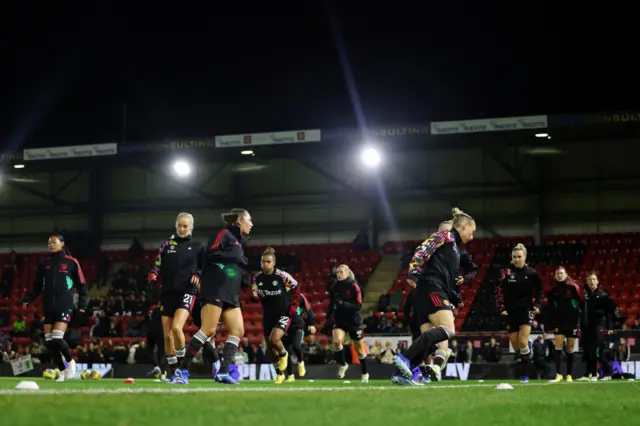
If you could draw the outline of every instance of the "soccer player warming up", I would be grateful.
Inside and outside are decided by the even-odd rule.
[[[534,315],[539,313],[542,293],[542,286],[537,271],[526,264],[527,250],[523,244],[517,244],[512,251],[512,267],[501,271],[498,282],[496,300],[498,312],[506,318],[510,342],[516,353],[515,365],[521,367],[519,374],[523,383],[527,383],[530,360],[529,338]]]
[[[558,383],[563,380],[562,369],[562,354],[565,338],[567,339],[566,354],[566,382],[572,382],[574,354],[574,346],[578,337],[580,317],[580,311],[582,303],[580,288],[574,281],[570,279],[564,267],[560,265],[555,272],[555,277],[556,285],[547,293],[548,309],[548,322],[554,330],[556,377],[552,382]]]
[[[334,327],[332,332],[334,357],[339,367],[338,378],[343,379],[348,369],[343,346],[345,335],[348,333],[352,341],[352,345],[360,361],[361,369],[361,383],[368,383],[369,377],[367,370],[366,353],[362,344],[363,335],[362,322],[360,311],[362,303],[362,295],[353,273],[347,265],[341,265],[336,269],[337,283],[330,288],[330,302],[327,317],[333,316]]]
[[[70,349],[63,337],[70,322],[74,307],[74,287],[79,294],[78,311],[84,313],[87,301],[87,293],[86,282],[81,268],[77,260],[69,255],[62,235],[57,234],[51,236],[48,241],[49,257],[38,264],[33,289],[30,294],[22,299],[22,303],[25,308],[42,293],[43,325],[45,337],[45,345],[49,350],[58,369],[61,373],[56,381],[61,382],[75,378],[76,364],[72,357]]]
[[[243,270],[248,269],[248,260],[244,255],[242,244],[254,226],[249,212],[244,209],[232,209],[231,212],[222,214],[222,218],[226,225],[217,235],[209,240],[206,249],[202,273],[200,279],[201,315],[201,328],[192,338],[187,349],[181,368],[176,371],[176,384],[188,384],[188,369],[193,359],[200,349],[210,352],[214,350],[211,343],[216,332],[220,319],[230,334],[224,345],[221,365],[215,376],[215,380],[222,383],[235,385],[239,384],[229,373],[229,369],[244,332],[244,323],[240,305],[240,292],[243,281]]]
[[[316,330],[314,325],[315,319],[315,314],[309,302],[303,294],[300,294],[300,301],[297,310],[292,319],[288,330],[283,339],[284,348],[291,348],[298,361],[298,375],[303,378],[306,374],[302,347],[305,332],[310,335],[315,334]],[[295,377],[293,373],[292,358],[290,355],[287,367],[287,382],[295,382]]]
[[[454,301],[457,296],[457,287],[460,276],[460,245],[465,244],[472,240],[476,227],[474,219],[469,215],[454,207],[453,212],[453,222],[451,231],[441,229],[434,233],[418,247],[410,263],[408,278],[409,285],[415,288],[412,301],[418,324],[432,323],[433,328],[425,329],[404,354],[396,355],[394,361],[398,370],[392,378],[392,382],[403,385],[421,385],[413,379],[412,369],[422,363],[432,346],[452,338],[455,334],[454,315]],[[440,380],[442,367],[448,355],[443,351],[437,350],[433,366],[428,365],[424,368],[432,381]]]
[[[193,239],[194,219],[191,214],[183,212],[177,215],[175,225],[176,233],[163,242],[161,246],[148,279],[150,283],[155,283],[160,277],[162,284],[160,303],[161,316],[164,339],[166,361],[169,366],[171,381],[176,382],[175,372],[180,365],[185,355],[185,337],[182,329],[194,307],[198,287],[200,283],[200,277],[204,248],[202,243]]]
[[[287,367],[289,355],[283,343],[283,338],[287,331],[294,315],[298,308],[300,296],[300,288],[296,280],[289,274],[275,267],[276,263],[275,250],[267,247],[261,258],[261,271],[254,276],[252,287],[254,298],[259,298],[263,308],[263,328],[264,336],[269,336],[268,344],[275,359],[279,360],[275,364],[277,374],[275,384],[282,384],[285,379],[284,373]]]

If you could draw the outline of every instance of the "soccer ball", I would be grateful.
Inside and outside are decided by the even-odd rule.
[[[59,377],[60,373],[61,372],[57,369],[46,369],[43,373],[43,378],[46,380],[55,380]]]
[[[101,377],[100,373],[96,370],[86,370],[81,373],[81,379],[84,380],[99,380]]]

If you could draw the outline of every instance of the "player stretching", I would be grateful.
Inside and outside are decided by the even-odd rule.
[[[455,207],[452,211],[453,217],[453,227],[451,231],[439,230],[433,234],[418,247],[409,267],[408,282],[415,290],[413,297],[413,305],[419,324],[431,323],[433,328],[423,332],[403,354],[396,355],[394,362],[399,371],[408,381],[400,384],[417,384],[412,378],[412,369],[422,363],[431,346],[450,339],[455,335],[453,301],[457,296],[457,286],[460,270],[460,253],[459,246],[472,240],[476,227],[474,218]],[[436,357],[433,365],[424,367],[432,380],[439,380],[446,353]]]
[[[337,283],[330,288],[330,302],[326,317],[333,317],[333,348],[335,360],[339,366],[338,378],[343,379],[348,369],[343,346],[345,335],[348,333],[352,341],[352,345],[358,355],[361,366],[361,383],[368,383],[369,375],[367,371],[366,354],[362,344],[363,335],[361,314],[362,296],[360,288],[355,279],[354,274],[347,265],[339,265],[336,271]]]
[[[300,288],[296,280],[289,274],[275,267],[276,263],[275,250],[271,248],[267,248],[262,255],[261,264],[262,271],[254,276],[252,288],[254,297],[260,299],[263,309],[263,328],[264,336],[268,336],[268,344],[274,359],[278,359],[276,366],[276,384],[282,384],[285,379],[284,373],[287,367],[289,355],[283,342],[283,338],[289,327],[291,320],[298,308],[300,295]]]
[[[578,337],[578,333],[582,300],[579,286],[569,278],[565,268],[561,266],[556,269],[555,274],[556,285],[547,293],[549,322],[554,330],[556,376],[553,382],[558,383],[562,381],[563,377],[561,369],[562,365],[562,354],[565,338],[567,339],[566,354],[566,382],[572,382],[574,354],[574,346]]]
[[[524,384],[528,382],[528,374],[530,359],[529,337],[534,316],[540,312],[542,289],[541,283],[537,271],[526,264],[527,250],[523,244],[517,244],[512,251],[512,268],[502,270],[498,282],[496,299],[498,310],[506,319],[511,344],[516,352],[516,367],[520,364],[522,365],[521,380]]]
[[[210,339],[215,336],[219,320],[221,320],[229,335],[224,345],[221,365],[215,376],[215,380],[227,384],[239,384],[229,373],[229,369],[244,332],[244,323],[240,306],[240,291],[243,280],[243,270],[248,269],[248,260],[244,255],[242,244],[254,226],[249,212],[244,209],[233,208],[231,212],[222,214],[222,218],[226,226],[214,237],[209,240],[200,281],[201,311],[201,328],[191,339],[181,368],[176,371],[176,384],[188,384],[188,369],[193,359],[202,347],[210,348]]]
[[[300,294],[300,299],[298,308],[292,319],[286,335],[284,336],[283,341],[285,348],[291,348],[295,354],[298,361],[298,376],[305,377],[306,373],[302,349],[303,339],[306,331],[310,335],[315,334],[316,330],[314,325],[315,319],[315,314],[310,304],[304,295]],[[288,361],[287,370],[287,382],[294,382],[295,378],[293,371],[292,361],[290,356]]]
[[[87,293],[86,282],[81,268],[77,260],[69,255],[62,235],[56,234],[50,237],[48,241],[49,257],[38,264],[33,289],[30,294],[21,299],[24,307],[28,306],[42,293],[43,324],[45,339],[45,345],[51,353],[54,361],[61,373],[56,381],[60,382],[73,379],[75,375],[76,365],[64,336],[67,327],[70,322],[74,307],[74,286],[79,295],[78,306],[78,312],[84,313],[87,301]]]
[[[149,276],[149,282],[156,282],[160,277],[162,285],[160,300],[166,359],[169,366],[171,379],[175,382],[175,371],[180,365],[185,355],[185,339],[183,331],[184,325],[193,309],[199,284],[204,249],[202,243],[191,238],[194,227],[194,217],[188,213],[179,213],[176,219],[175,226],[177,235],[173,235],[163,242],[155,261],[153,268]]]

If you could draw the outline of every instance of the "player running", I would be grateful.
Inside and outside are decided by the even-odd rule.
[[[228,337],[224,345],[221,365],[215,376],[215,380],[227,384],[235,385],[239,384],[229,373],[229,369],[244,332],[244,323],[240,305],[240,291],[243,281],[243,270],[248,269],[248,260],[244,255],[243,244],[253,227],[252,219],[248,211],[244,209],[235,208],[221,216],[226,226],[208,242],[200,281],[201,315],[202,326],[191,340],[180,369],[176,370],[176,384],[188,384],[188,369],[194,357],[204,345],[214,337],[220,320],[229,333]]]
[[[335,360],[339,366],[338,375],[339,380],[344,378],[349,366],[346,361],[343,344],[347,333],[352,341],[352,346],[356,352],[361,364],[361,383],[368,383],[369,377],[367,369],[366,354],[362,342],[363,337],[362,322],[360,311],[362,303],[362,294],[354,274],[347,265],[339,265],[336,271],[337,281],[330,289],[330,302],[326,317],[333,319],[333,348]]]
[[[599,280],[596,272],[591,272],[587,277],[587,284],[585,291],[584,304],[582,308],[581,331],[581,337],[586,363],[586,372],[585,376],[577,380],[586,380],[597,381],[598,375],[598,361],[602,363],[604,372],[602,380],[611,380],[611,366],[604,352],[606,335],[612,335],[613,319],[616,305],[608,293],[599,288]]]
[[[304,295],[300,293],[300,299],[298,307],[292,319],[286,335],[284,336],[283,341],[285,348],[291,348],[295,355],[298,361],[298,376],[305,377],[306,373],[302,348],[303,340],[305,333],[311,335],[316,334],[316,329],[314,325],[315,319],[315,314],[311,305]],[[295,377],[293,373],[292,357],[290,355],[287,366],[287,382],[295,382]]]
[[[542,296],[542,285],[537,271],[526,264],[527,250],[523,244],[517,244],[512,251],[512,268],[503,269],[500,274],[498,282],[496,298],[497,308],[500,315],[506,317],[508,331],[511,344],[516,352],[516,366],[522,364],[521,381],[527,384],[530,359],[529,337],[534,315],[540,313],[540,307]]]
[[[25,308],[42,294],[43,325],[45,337],[45,345],[51,353],[54,361],[61,373],[56,381],[61,382],[75,378],[76,370],[76,364],[72,357],[70,349],[64,337],[74,309],[74,287],[79,295],[77,308],[80,313],[85,313],[87,298],[87,291],[86,282],[81,268],[77,260],[69,254],[62,235],[54,234],[48,240],[49,257],[38,264],[34,283],[32,291],[22,299],[22,303]]]
[[[147,324],[147,346],[152,356],[154,367],[148,375],[153,376],[161,381],[168,381],[167,377],[167,368],[165,354],[165,342],[162,321],[162,314],[161,307],[159,304],[153,307],[149,313]]]
[[[564,267],[560,265],[555,272],[555,277],[556,285],[547,293],[548,309],[548,322],[554,330],[556,377],[552,382],[558,383],[563,380],[562,369],[562,354],[565,338],[567,339],[566,354],[566,382],[572,382],[574,355],[574,346],[578,337],[580,317],[580,311],[582,303],[582,299],[579,286],[574,281],[570,279]]]
[[[284,373],[287,367],[289,355],[284,344],[283,339],[298,308],[300,300],[300,287],[295,279],[289,274],[275,267],[276,263],[275,249],[269,247],[264,252],[261,259],[261,271],[254,276],[252,288],[253,296],[260,299],[263,309],[263,328],[264,336],[268,336],[268,344],[275,359],[279,359],[276,365],[276,384],[282,384],[285,379]]]
[[[418,317],[419,324],[431,323],[434,327],[422,333],[403,354],[397,354],[394,360],[399,373],[408,381],[400,384],[418,384],[411,380],[413,374],[412,369],[422,363],[431,346],[450,339],[455,335],[454,316],[453,312],[460,272],[460,255],[459,246],[472,240],[476,227],[474,218],[455,207],[452,211],[453,217],[453,227],[451,231],[439,230],[433,234],[418,247],[410,264],[408,281],[409,285],[416,287],[413,299],[414,310]],[[433,365],[424,367],[432,380],[439,380],[446,353],[435,359]]]
[[[201,242],[191,239],[194,227],[194,218],[190,213],[178,213],[175,224],[176,234],[163,242],[161,246],[148,279],[151,283],[156,282],[160,277],[162,285],[160,300],[166,359],[169,367],[171,377],[175,382],[175,372],[180,366],[185,354],[185,339],[183,331],[184,325],[193,309],[196,299],[197,287],[199,286],[204,248]]]

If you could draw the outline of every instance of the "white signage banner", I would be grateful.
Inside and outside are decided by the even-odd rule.
[[[112,143],[108,144],[84,145],[75,146],[29,149],[25,149],[23,152],[23,157],[25,161],[42,160],[54,160],[79,158],[116,155],[118,151],[116,143]]]
[[[533,116],[500,118],[456,121],[440,122],[431,122],[431,135],[442,135],[485,132],[504,131],[527,130],[543,129],[548,127],[548,120],[546,115]]]
[[[215,148],[225,148],[236,147],[249,148],[255,146],[275,145],[301,143],[317,142],[321,141],[321,129],[316,129],[312,130],[291,131],[281,132],[247,134],[215,136]]]

